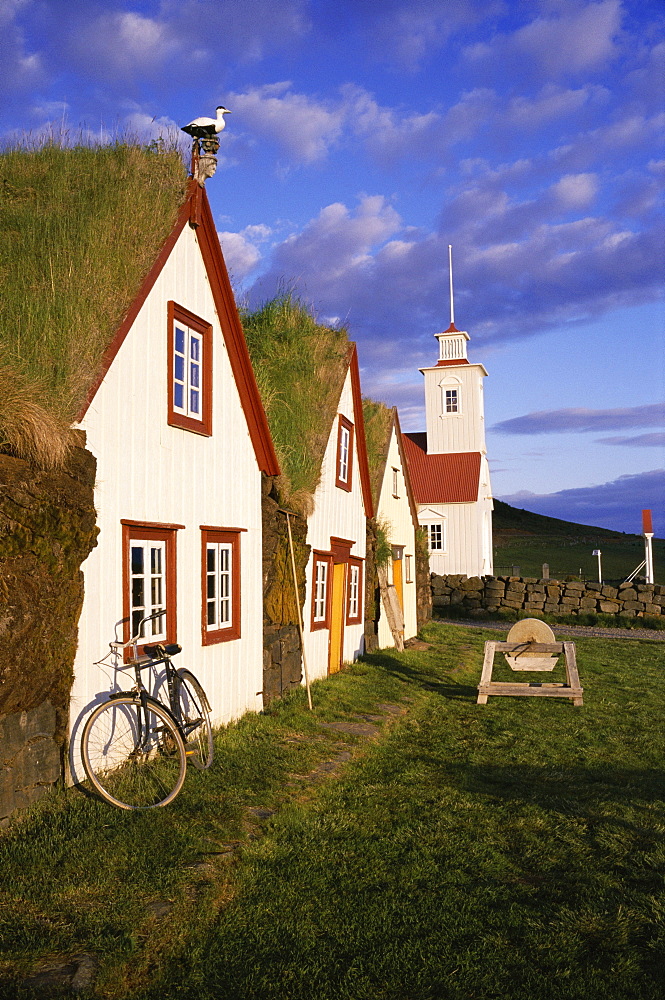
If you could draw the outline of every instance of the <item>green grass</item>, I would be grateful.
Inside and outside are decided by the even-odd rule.
[[[541,578],[543,563],[548,563],[550,579],[564,579],[568,576],[592,580],[598,580],[598,560],[592,553],[595,548],[602,551],[602,569],[604,580],[621,582],[644,560],[644,541],[641,535],[622,533],[547,517],[509,506],[495,499],[493,512],[494,566],[495,575],[511,575],[513,566],[518,566],[520,576]],[[655,583],[665,583],[665,539],[653,539]],[[636,524],[639,525],[640,511],[636,511]]]
[[[309,513],[313,495],[320,477],[322,461],[348,367],[349,340],[345,328],[332,328],[318,322],[307,305],[290,293],[282,293],[255,311],[240,311],[243,327],[256,378],[282,471],[279,486],[282,502],[303,513]]]
[[[314,688],[315,713],[308,713],[301,693],[217,734],[217,760],[209,774],[192,773],[172,808],[143,816],[124,815],[71,792],[39,805],[0,838],[3,890],[0,916],[7,997],[28,997],[10,978],[46,956],[93,952],[102,963],[93,996],[148,1000],[159,997],[351,1000],[462,998],[527,1000],[654,1000],[659,999],[665,938],[663,896],[665,797],[662,776],[665,643],[578,640],[577,649],[585,706],[534,699],[493,699],[484,707],[474,704],[484,641],[490,634],[436,623],[425,630],[429,651],[381,652]],[[319,722],[353,718],[387,701],[400,705],[408,712],[370,741],[322,727]],[[303,774],[342,749],[353,754],[337,779],[304,785],[288,775]],[[264,820],[248,820],[247,805],[278,810]],[[232,860],[215,853],[235,838],[241,843]],[[157,918],[150,906],[165,901],[173,908]],[[509,671],[497,662],[496,679]]]
[[[100,367],[101,357],[174,223],[185,193],[186,173],[178,150],[163,151],[120,140],[112,145],[67,147],[51,141],[35,148],[9,147],[0,153],[0,345],[3,354],[0,375],[0,437],[18,452],[30,451],[30,428],[42,421],[46,441],[41,450],[45,464],[49,458],[48,436],[65,435]]]

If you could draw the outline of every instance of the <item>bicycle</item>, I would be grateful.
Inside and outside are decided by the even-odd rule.
[[[113,693],[92,711],[85,724],[82,735],[81,748],[84,771],[93,786],[105,801],[119,808],[135,810],[166,806],[178,795],[185,780],[187,761],[200,770],[209,768],[213,758],[213,741],[209,702],[201,685],[189,670],[175,667],[171,659],[183,648],[178,644],[145,645],[143,654],[139,656],[138,649],[146,624],[165,615],[166,611],[159,611],[139,621],[136,635],[126,642],[117,640],[118,628],[130,620],[126,618],[116,623],[116,640],[110,643],[110,652],[98,663],[103,664],[109,655],[122,659],[125,648],[132,648],[130,661],[120,664],[120,669],[134,669],[136,682],[132,690]],[[149,694],[141,678],[141,671],[164,663],[169,705]]]

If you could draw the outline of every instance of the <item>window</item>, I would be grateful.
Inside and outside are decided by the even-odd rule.
[[[202,526],[202,636],[203,646],[239,638],[241,633],[240,624],[241,597],[240,592],[240,529],[227,529]]]
[[[171,425],[209,436],[212,432],[211,414],[212,408],[212,329],[210,325],[174,302],[169,302],[169,326],[168,421]]]
[[[444,531],[444,524],[441,522],[426,525],[428,532],[428,542],[430,551],[443,551],[445,538]]]
[[[412,572],[413,574],[412,564],[413,556],[406,554],[405,557],[405,569],[406,583],[412,583],[413,579]]]
[[[392,467],[392,494],[394,498],[399,498],[398,485],[398,475],[399,469]]]
[[[124,641],[138,634],[141,620],[163,610],[164,614],[143,626],[140,637],[150,642],[176,642],[176,531],[181,525],[142,524],[137,522],[123,521],[123,617],[130,619],[124,626]]]
[[[313,560],[312,624],[312,629],[328,628],[329,624],[329,583],[331,572],[331,556],[315,552]]]
[[[337,454],[336,485],[340,488],[350,492],[352,487],[353,429],[353,424],[340,414],[338,429]]]
[[[462,387],[459,379],[454,376],[449,376],[439,383],[442,395],[442,415],[461,414],[461,409],[462,395],[461,391]]]
[[[349,558],[349,565],[348,586],[347,603],[347,616],[346,620],[347,624],[359,623],[362,619],[363,613],[362,578],[362,561],[354,558]]]
[[[458,413],[458,390],[455,388],[445,390],[445,409],[447,413]]]

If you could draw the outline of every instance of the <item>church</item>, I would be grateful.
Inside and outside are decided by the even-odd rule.
[[[404,449],[417,506],[419,524],[427,529],[431,573],[440,574],[491,575],[493,571],[492,540],[492,498],[485,440],[483,382],[488,373],[482,364],[469,362],[467,355],[468,332],[457,330],[454,321],[451,293],[451,322],[449,328],[435,336],[439,344],[439,357],[434,365],[420,369],[424,376],[426,432],[403,434]]]

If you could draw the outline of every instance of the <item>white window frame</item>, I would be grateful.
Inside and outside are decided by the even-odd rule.
[[[351,563],[349,567],[349,583],[348,602],[347,617],[350,619],[357,619],[359,616],[359,599],[360,569],[359,565]]]
[[[440,382],[442,417],[459,416],[462,412],[462,385],[460,380],[454,376],[449,376]]]
[[[405,583],[413,583],[412,570],[412,561],[413,557],[411,554],[407,554],[404,556],[405,564]]]
[[[203,335],[178,319],[174,321],[173,344],[173,379],[171,388],[173,411],[191,419],[203,422],[204,397],[203,393],[204,365],[203,353],[205,348]],[[178,405],[176,401],[176,388],[181,388],[183,396],[183,405]],[[179,334],[182,334],[183,340],[182,351],[178,344]],[[180,360],[182,368],[182,376],[178,372],[178,364]],[[195,393],[198,409],[193,406],[194,398]]]
[[[346,425],[342,424],[340,428],[339,450],[338,463],[338,479],[343,483],[348,483],[350,442],[351,438],[350,430]]]
[[[428,550],[431,552],[446,552],[446,523],[443,519],[442,521],[430,522],[425,525],[428,533]],[[438,539],[434,539],[435,534],[439,535],[440,544],[434,545],[433,542]]]
[[[206,628],[208,632],[215,632],[232,627],[234,619],[234,603],[236,598],[233,585],[233,545],[228,542],[207,541],[206,546]],[[210,615],[211,607],[214,611],[214,620],[210,622]],[[214,563],[211,569],[211,555]]]
[[[313,597],[313,607],[312,622],[319,624],[325,624],[327,620],[327,616],[329,569],[330,562],[325,559],[315,558],[314,566]]]
[[[167,564],[167,544],[166,540],[131,538],[129,542],[129,590],[130,638],[135,635],[138,622],[143,618],[166,609]],[[151,642],[165,641],[167,627],[166,614],[147,623],[148,635],[143,632],[147,626],[143,625],[141,637]],[[135,572],[134,553],[141,551],[142,571]],[[136,584],[140,584],[143,600],[136,600],[138,588]]]

